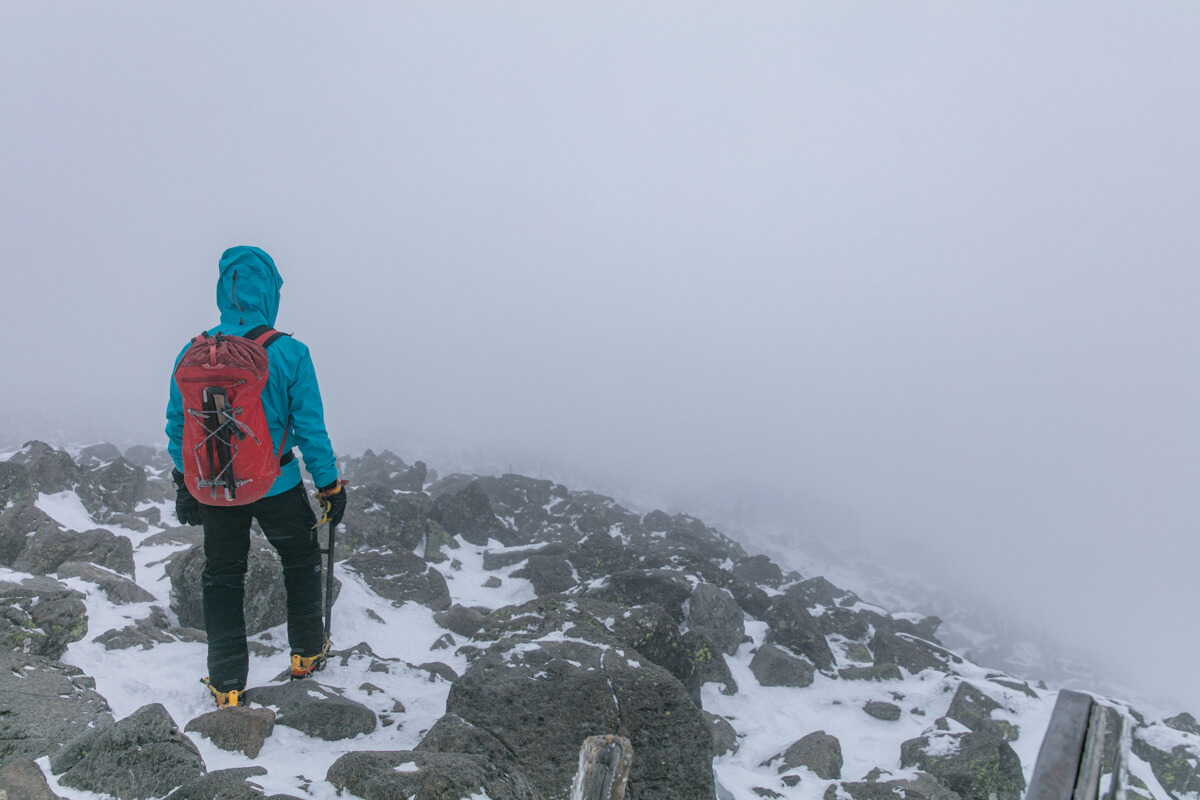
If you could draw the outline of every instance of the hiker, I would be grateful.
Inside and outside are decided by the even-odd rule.
[[[329,645],[322,616],[322,564],[317,528],[326,521],[335,528],[345,512],[346,494],[326,429],[321,396],[308,348],[296,339],[273,330],[283,281],[271,257],[258,247],[238,246],[225,251],[220,260],[216,295],[221,323],[190,342],[177,359],[171,382],[166,427],[176,489],[176,514],[181,525],[203,525],[205,564],[202,575],[203,612],[208,641],[208,676],[204,680],[221,708],[238,705],[247,680],[248,658],[243,605],[251,523],[254,518],[281,559],[287,598],[287,626],[293,679],[303,679],[324,667]],[[183,377],[185,357],[201,342],[203,359],[219,345],[247,352],[255,349],[244,335],[265,345],[266,360],[262,365],[261,411],[242,400],[223,407],[226,394],[221,388],[196,389],[197,382],[220,382],[206,376],[200,381]],[[319,524],[304,488],[292,445],[297,445],[316,486],[324,517]],[[246,461],[260,440],[267,442],[265,473]],[[231,399],[245,381],[227,381]],[[194,393],[204,391],[203,408]]]

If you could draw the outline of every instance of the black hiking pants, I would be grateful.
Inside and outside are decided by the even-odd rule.
[[[315,526],[316,518],[302,483],[292,489],[242,506],[224,507],[201,505],[206,560],[202,575],[203,614],[208,640],[208,667],[210,683],[220,691],[245,688],[248,671],[248,655],[243,605],[252,519],[257,519],[268,540],[280,555],[287,599],[287,630],[291,651],[307,657],[320,653],[324,645],[321,554]]]

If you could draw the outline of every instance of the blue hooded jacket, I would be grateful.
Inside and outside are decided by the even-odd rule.
[[[306,468],[318,487],[327,486],[338,479],[336,463],[324,422],[323,407],[315,372],[307,346],[288,335],[278,339],[268,347],[269,377],[262,394],[262,400],[274,447],[280,448],[290,415],[291,427],[287,434],[286,447],[298,446]],[[240,335],[261,324],[274,326],[278,311],[282,280],[272,258],[258,247],[239,246],[225,250],[220,261],[216,297],[221,316],[220,323],[207,332]],[[172,376],[167,412],[168,451],[177,469],[183,470],[182,440],[184,425],[184,412],[180,392]],[[273,496],[293,488],[301,481],[300,464],[293,460],[282,468],[282,473],[266,495]],[[176,360],[176,366],[187,348],[186,344]]]

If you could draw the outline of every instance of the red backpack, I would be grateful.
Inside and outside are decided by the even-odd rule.
[[[216,506],[246,505],[264,497],[280,474],[282,446],[276,453],[260,397],[270,374],[266,347],[284,334],[262,324],[242,336],[202,333],[193,339],[175,369],[174,379],[180,391],[184,412],[183,455],[185,484],[200,503]]]

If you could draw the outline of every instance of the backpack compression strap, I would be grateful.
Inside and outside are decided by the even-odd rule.
[[[246,332],[242,337],[254,341],[265,348],[281,337],[290,335],[285,333],[277,331],[268,325],[259,325]]]
[[[264,324],[255,327],[243,334],[243,338],[251,340],[265,348],[280,338],[290,335],[276,330],[269,325]],[[284,439],[280,446],[281,456],[278,461],[281,467],[286,465],[296,458],[293,449],[287,448],[285,453],[287,435],[291,426],[290,416],[285,427]]]

